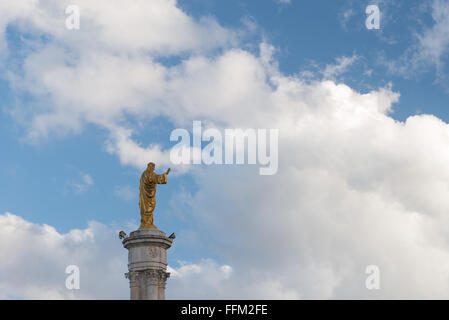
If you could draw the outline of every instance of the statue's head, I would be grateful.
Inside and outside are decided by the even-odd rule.
[[[151,162],[149,162],[147,168],[149,169],[147,170],[154,171],[155,167],[155,163]]]

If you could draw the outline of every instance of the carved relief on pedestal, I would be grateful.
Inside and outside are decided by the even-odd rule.
[[[155,259],[159,257],[159,249],[155,247],[152,247],[148,248],[148,253],[151,258]]]

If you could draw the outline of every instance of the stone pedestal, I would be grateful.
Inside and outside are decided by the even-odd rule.
[[[166,272],[167,267],[166,256],[166,250],[170,248],[172,243],[173,239],[166,237],[165,233],[156,229],[142,229],[133,232],[122,241],[123,245],[128,251],[128,268],[129,272],[124,275],[128,278],[130,283],[130,292],[131,300],[165,300],[165,289],[166,281],[170,274]]]

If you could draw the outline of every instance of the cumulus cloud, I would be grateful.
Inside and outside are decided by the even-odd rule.
[[[118,155],[121,163],[125,165],[130,165],[142,169],[146,168],[150,158],[154,162],[165,166],[170,164],[170,155],[168,150],[162,151],[159,145],[148,146],[147,148],[143,147],[131,139],[131,131],[120,127],[111,132],[111,138],[107,144],[107,150],[109,153]]]
[[[85,123],[93,123],[111,131],[111,141],[116,141],[115,150],[120,150],[131,128],[119,125],[127,113],[144,117],[152,117],[162,113],[166,103],[160,98],[165,94],[165,78],[169,76],[168,71],[157,59],[161,57],[206,54],[234,45],[242,34],[222,27],[212,17],[204,17],[196,20],[181,11],[174,0],[136,1],[131,5],[126,1],[119,1],[112,5],[107,1],[79,1],[82,24],[80,30],[66,30],[64,10],[70,2],[49,0],[40,2],[26,0],[19,4],[3,5],[0,26],[0,34],[5,38],[7,25],[21,32],[30,32],[31,36],[47,36],[46,40],[40,41],[38,37],[30,39],[25,37],[17,40],[24,48],[25,58],[17,62],[15,54],[8,52],[8,41],[1,41],[5,44],[2,53],[5,70],[3,74],[15,89],[31,92],[38,97],[39,103],[33,104],[27,112],[11,111],[13,115],[21,115],[29,121],[27,137],[31,141],[37,141],[51,133],[79,133]],[[130,146],[139,152],[146,151]]]
[[[178,269],[168,268],[171,273],[170,280],[168,287],[167,298],[174,299],[247,299],[250,297],[253,299],[298,299],[299,297],[295,291],[286,289],[282,282],[275,278],[271,277],[266,278],[261,274],[252,277],[247,270],[235,270],[230,266],[225,264],[221,265],[211,259],[203,259],[197,263],[182,263]]]
[[[190,208],[190,217],[198,228],[193,230],[230,268],[206,259],[177,269],[172,278],[200,284],[191,297],[254,298],[443,298],[449,296],[448,216],[449,202],[449,126],[432,115],[415,115],[401,123],[389,116],[400,95],[389,86],[362,93],[330,77],[350,66],[351,60],[342,60],[326,71],[330,79],[309,81],[298,75],[285,75],[279,69],[270,44],[262,43],[257,53],[243,49],[233,31],[222,28],[213,20],[193,19],[181,11],[174,1],[136,1],[140,9],[129,9],[134,22],[118,30],[123,4],[108,7],[103,1],[80,1],[86,16],[80,31],[73,34],[55,26],[64,20],[57,15],[60,4],[52,1],[28,2],[21,8],[9,8],[0,25],[16,24],[19,29],[54,35],[53,39],[29,47],[23,62],[23,74],[10,67],[7,74],[17,91],[30,94],[42,103],[28,107],[33,108],[29,135],[36,140],[55,131],[81,132],[87,122],[108,130],[107,151],[118,156],[123,164],[141,168],[150,159],[163,164],[169,163],[168,152],[152,140],[146,147],[132,138],[140,121],[148,125],[156,116],[163,116],[176,126],[190,127],[193,120],[202,120],[217,128],[279,128],[279,171],[275,176],[259,176],[255,166],[237,166],[195,167],[190,171],[199,189],[191,194],[182,194],[173,200],[179,207]],[[376,292],[365,289],[365,266],[374,264],[380,267],[382,289]],[[180,63],[164,64],[157,59],[177,55]],[[166,37],[148,33],[143,26],[152,27]],[[173,294],[185,292],[173,280]],[[23,22],[32,9],[36,9],[30,22]],[[80,249],[90,243],[82,240]]]
[[[0,262],[0,298],[5,299],[11,298],[30,299],[89,299],[96,298],[113,299],[128,298],[128,287],[124,276],[127,256],[118,240],[117,233],[98,222],[90,222],[87,228],[83,230],[75,229],[65,234],[61,234],[50,225],[37,225],[10,213],[0,214],[0,251],[3,258]],[[67,290],[66,285],[66,267],[70,265],[78,265],[80,272],[80,290]]]

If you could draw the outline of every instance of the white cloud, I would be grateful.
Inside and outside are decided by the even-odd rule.
[[[345,29],[347,29],[347,25],[350,20],[356,13],[354,8],[349,8],[342,10],[339,14],[339,19],[341,26]]]
[[[0,298],[49,299],[90,299],[94,298],[115,299],[128,299],[128,286],[125,278],[127,255],[118,238],[118,233],[97,222],[90,222],[88,228],[81,230],[75,229],[65,234],[61,234],[49,225],[37,225],[10,213],[0,215],[0,250],[2,258],[0,262]],[[67,275],[65,271],[68,265],[77,265],[80,269],[80,290],[68,290],[65,285]]]
[[[94,180],[93,179],[89,174],[85,173],[79,173],[79,178],[68,182],[68,185],[74,192],[78,194],[82,194],[89,190],[94,184]]]
[[[134,0],[132,6],[126,1],[116,1],[112,6],[108,0],[99,0],[94,2],[86,0],[80,0],[75,3],[80,8],[81,18],[81,29],[76,31],[66,29],[65,24],[66,17],[64,13],[67,6],[74,3],[67,1],[57,1],[47,0],[41,1],[26,0],[15,3],[2,3],[0,8],[3,14],[1,19],[2,33],[7,24],[13,23],[25,30],[31,30],[37,33],[46,33],[54,35],[57,41],[60,41],[72,48],[82,46],[86,49],[96,50],[101,49],[113,50],[117,53],[142,50],[158,55],[176,54],[189,51],[206,52],[219,46],[233,44],[238,36],[231,30],[223,28],[213,18],[205,17],[196,21],[178,8],[176,0],[155,0],[150,2],[142,0]]]
[[[109,153],[118,155],[121,163],[125,165],[130,165],[142,169],[146,168],[150,158],[152,162],[165,166],[170,164],[170,158],[169,151],[162,151],[159,145],[150,146],[147,148],[142,147],[131,139],[131,130],[129,130],[118,127],[110,133],[112,138],[107,145],[107,150]]]
[[[446,1],[434,0],[432,7],[432,16],[434,23],[432,27],[425,29],[423,33],[417,35],[419,42],[418,50],[414,58],[418,60],[427,61],[439,67],[442,63],[442,59],[449,51],[449,3]]]
[[[266,278],[261,275],[254,276],[245,270],[240,274],[228,265],[221,265],[210,259],[203,259],[198,263],[183,263],[178,269],[168,268],[171,274],[169,282],[167,285],[167,299],[244,299],[250,297],[254,299],[297,299],[298,296],[295,291],[286,289],[282,283],[275,279],[271,278]]]
[[[323,77],[325,80],[334,79],[338,76],[347,71],[348,68],[356,62],[359,58],[360,57],[354,54],[353,56],[349,57],[344,56],[336,58],[336,64],[326,65],[325,69],[322,71]]]
[[[7,9],[7,21],[21,21],[23,28],[54,35],[56,39],[29,49],[23,68],[24,72],[10,77],[17,89],[30,93],[42,103],[33,107],[30,135],[37,140],[51,132],[69,131],[81,132],[86,122],[109,130],[108,152],[117,155],[123,164],[142,168],[150,159],[162,165],[169,164],[168,152],[155,143],[146,147],[132,139],[140,124],[150,125],[155,116],[164,116],[176,126],[190,127],[192,120],[201,120],[219,128],[279,128],[279,170],[277,176],[261,177],[254,166],[194,167],[192,173],[199,190],[193,195],[181,195],[173,200],[178,207],[191,206],[191,218],[197,223],[194,232],[233,269],[229,274],[219,263],[207,260],[180,267],[172,278],[198,284],[191,297],[343,298],[449,298],[448,212],[449,208],[449,126],[432,115],[416,115],[401,123],[388,116],[400,96],[389,86],[363,94],[342,83],[336,84],[331,78],[345,70],[355,58],[343,58],[323,72],[331,80],[307,81],[299,76],[282,74],[272,56],[273,48],[263,42],[258,53],[241,49],[233,39],[233,31],[223,29],[214,22],[197,21],[183,13],[173,1],[155,1],[140,3],[142,11],[131,9],[130,14],[147,27],[153,26],[160,34],[146,37],[149,30],[134,22],[120,30],[121,6],[107,6],[105,2],[81,2],[87,15],[78,34],[56,28],[58,4],[42,0],[30,23],[24,22],[28,10]],[[372,264],[380,266],[382,289],[375,292],[365,289],[365,267]],[[181,62],[170,67],[157,61],[165,53],[169,58],[178,53]],[[180,296],[191,296],[174,281],[170,284]]]
[[[401,57],[395,60],[388,60],[384,58],[382,60],[392,73],[398,73],[407,77],[412,77],[428,71],[432,68],[436,70],[439,81],[443,83],[447,82],[447,74],[446,65],[444,61],[448,56],[449,52],[449,5],[448,1],[434,0],[430,2],[430,13],[433,20],[431,26],[425,25],[422,31],[415,31],[414,34],[415,41],[404,53]]]

